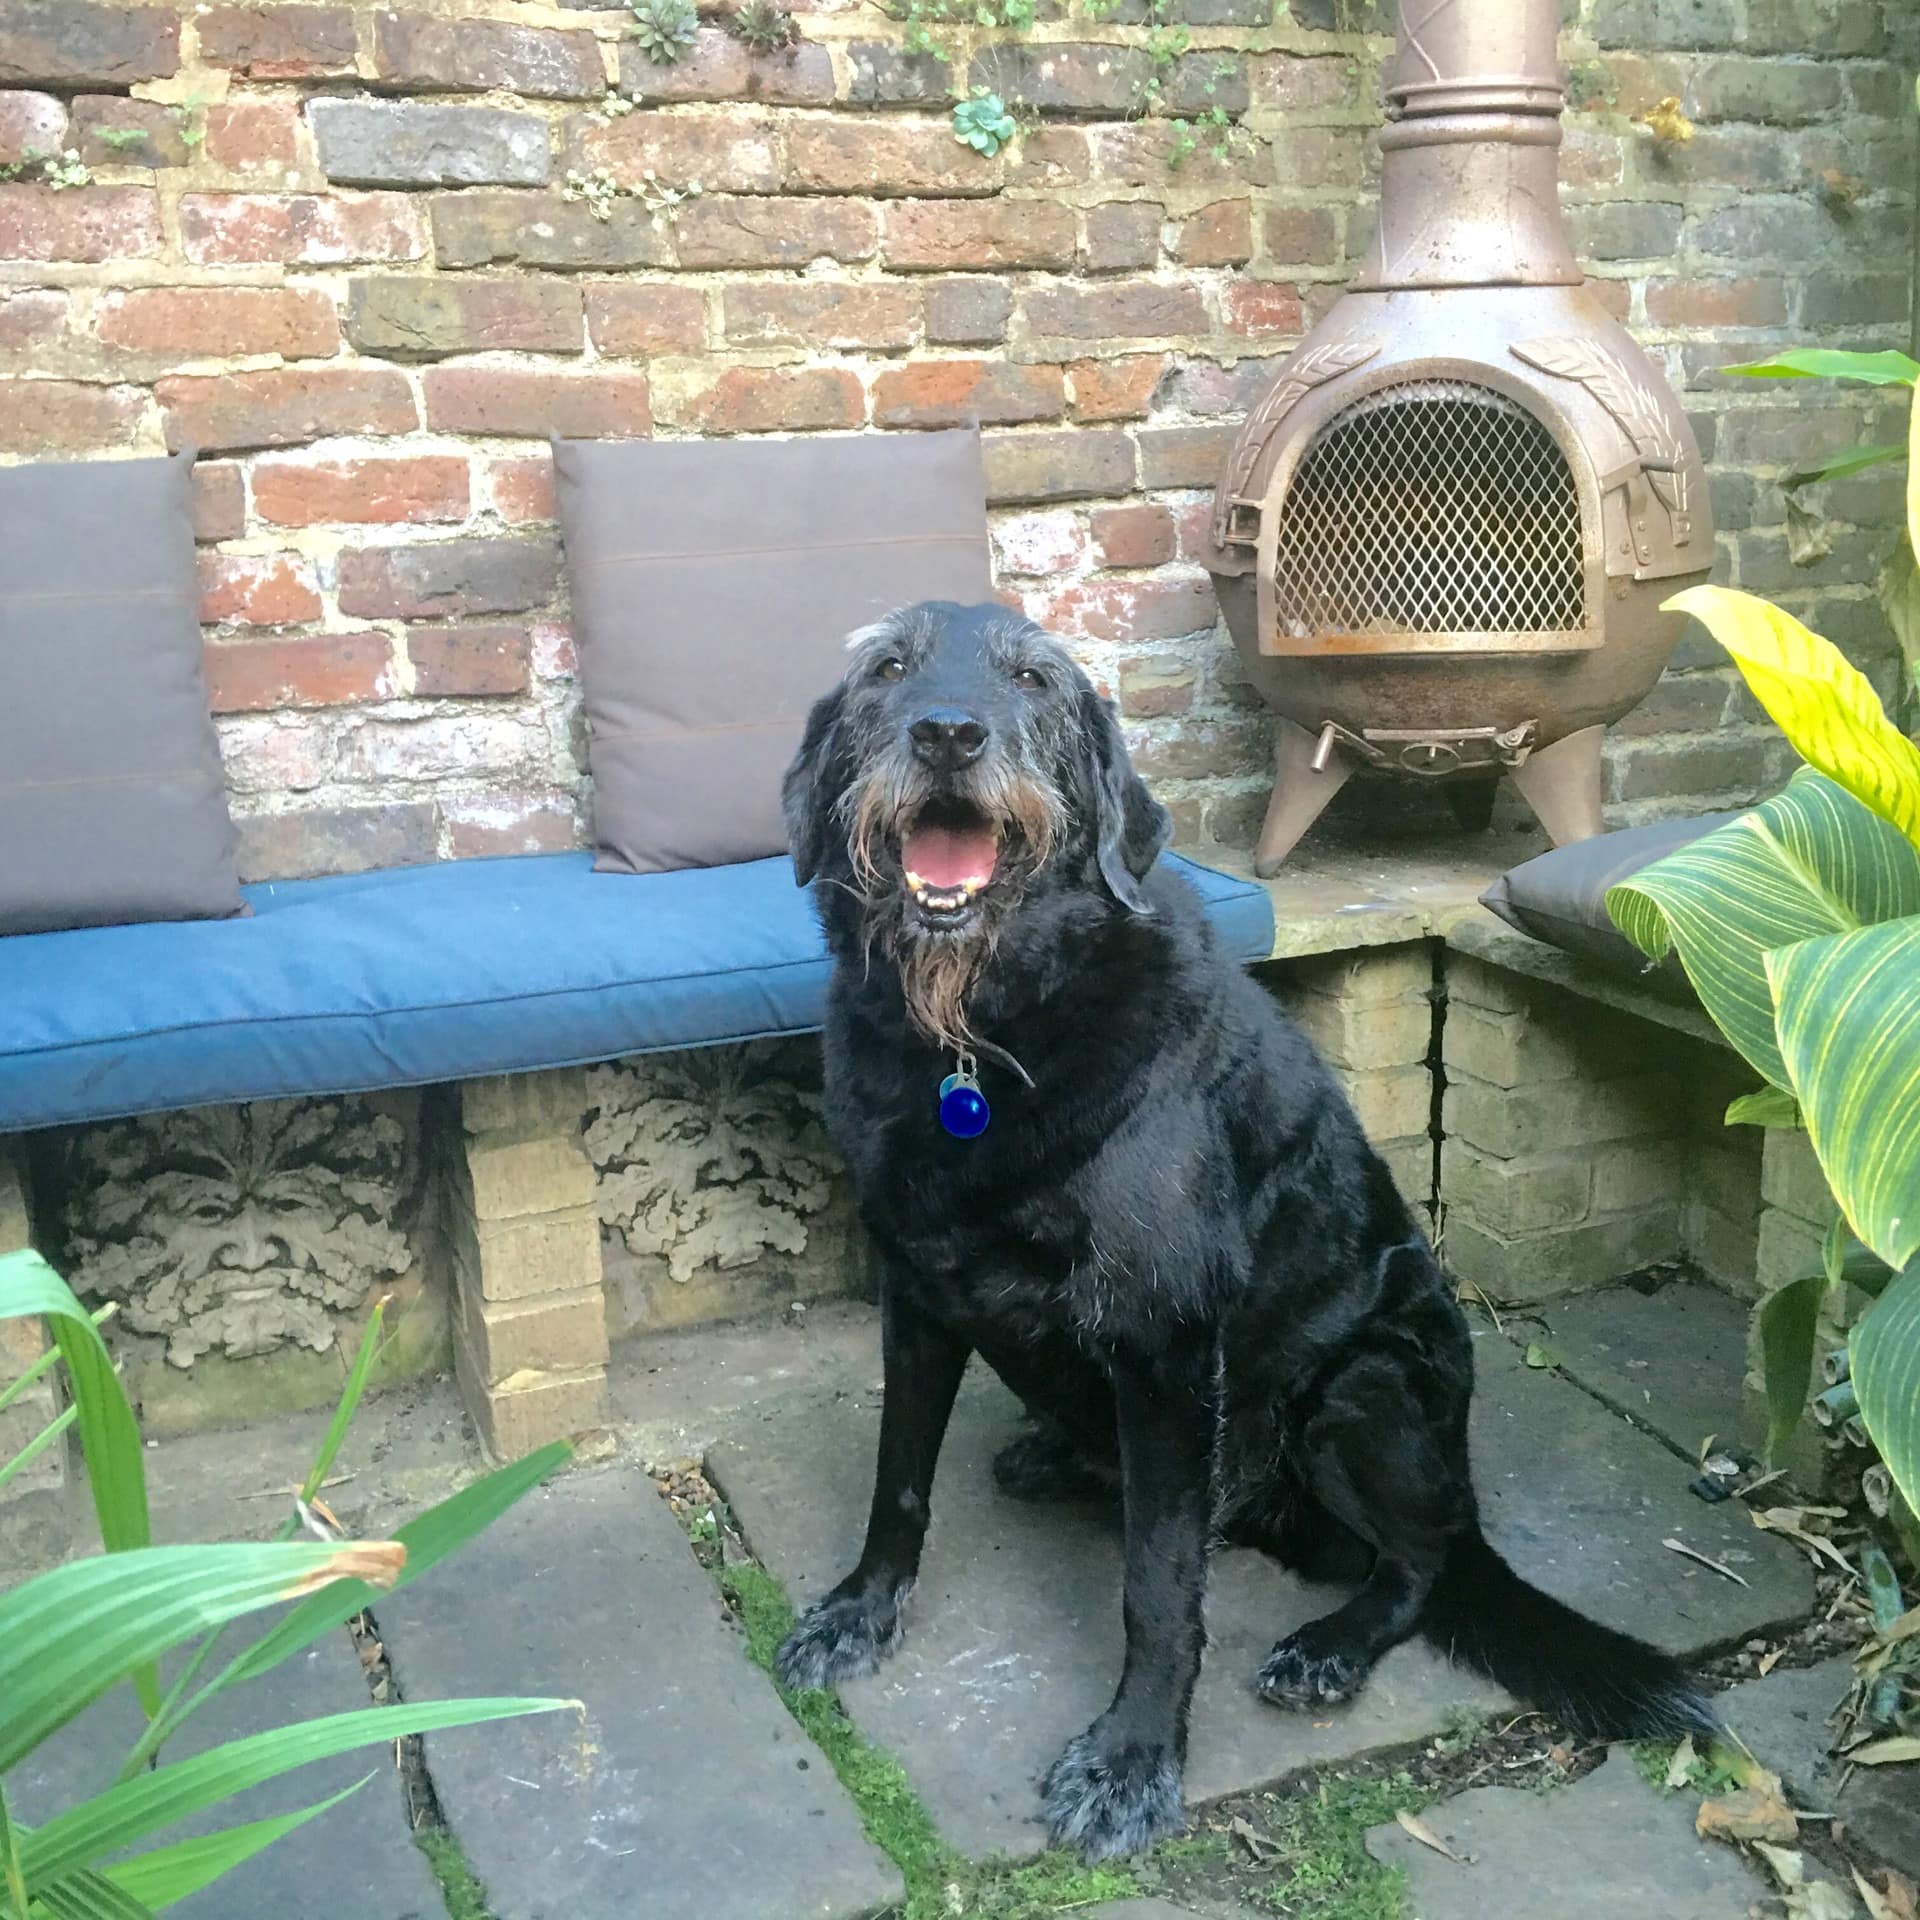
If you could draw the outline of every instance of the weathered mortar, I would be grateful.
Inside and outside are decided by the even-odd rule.
[[[213,683],[248,874],[277,875],[574,844],[589,806],[545,436],[902,429],[977,419],[985,426],[1000,581],[1120,695],[1140,758],[1191,842],[1247,840],[1266,791],[1266,722],[1241,688],[1191,544],[1222,443],[1249,395],[1346,276],[1367,230],[1379,56],[1374,7],[1327,0],[1174,0],[1193,43],[1165,80],[1171,106],[1245,105],[1254,151],[1171,166],[1168,123],[1129,118],[1147,62],[1139,26],[1058,17],[1014,45],[958,34],[969,78],[1031,103],[1039,117],[1012,151],[983,160],[950,137],[944,63],[903,54],[897,25],[843,0],[803,9],[792,54],[752,57],[711,23],[679,68],[652,68],[629,39],[626,12],[428,0],[405,11],[341,5],[175,8],[16,0],[0,33],[0,158],[71,143],[95,174],[84,188],[0,183],[0,458],[201,447],[201,536]],[[1616,310],[1667,358],[1710,456],[1723,577],[1780,598],[1890,681],[1890,645],[1871,585],[1896,516],[1895,482],[1872,474],[1825,489],[1831,550],[1804,568],[1790,562],[1778,476],[1820,450],[1888,437],[1888,404],[1872,395],[1740,383],[1713,370],[1784,343],[1904,345],[1914,129],[1907,71],[1920,54],[1920,23],[1897,0],[1583,0],[1561,46],[1575,95],[1563,172],[1577,241]],[[1610,802],[1619,821],[1747,799],[1780,779],[1786,753],[1699,635],[1610,748]],[[704,189],[669,221],[622,197],[605,223],[558,193],[569,168]],[[1690,143],[1664,146],[1632,118],[1673,94],[1698,124]],[[631,114],[598,116],[614,78],[642,97]]]

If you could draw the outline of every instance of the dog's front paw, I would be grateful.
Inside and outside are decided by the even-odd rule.
[[[776,1676],[789,1689],[821,1688],[875,1672],[880,1662],[897,1648],[903,1634],[903,1611],[914,1584],[909,1578],[874,1590],[832,1594],[805,1611],[781,1645],[775,1657]]]
[[[1162,1745],[1113,1742],[1092,1728],[1069,1744],[1047,1775],[1043,1788],[1043,1808],[1053,1844],[1077,1850],[1089,1862],[1138,1852],[1184,1829],[1180,1768],[1171,1751]]]
[[[1370,1669],[1367,1663],[1353,1652],[1336,1648],[1318,1648],[1303,1630],[1278,1643],[1257,1675],[1256,1689],[1260,1696],[1274,1705],[1311,1711],[1349,1700],[1361,1690]]]

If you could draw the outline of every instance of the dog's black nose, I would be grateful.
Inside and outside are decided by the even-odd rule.
[[[987,739],[987,728],[972,716],[954,708],[935,708],[909,725],[908,731],[918,757],[933,767],[951,771],[969,764],[979,756]]]

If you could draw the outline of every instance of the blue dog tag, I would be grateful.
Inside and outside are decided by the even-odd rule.
[[[940,1087],[938,1112],[941,1125],[952,1136],[961,1139],[974,1139],[986,1130],[991,1118],[990,1107],[978,1084],[971,1056],[963,1056],[959,1068],[943,1080]]]

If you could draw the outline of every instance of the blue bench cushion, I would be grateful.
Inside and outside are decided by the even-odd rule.
[[[639,876],[594,875],[588,853],[446,863],[246,888],[251,918],[90,929],[0,938],[0,1133],[238,1100],[415,1085],[818,1029],[829,965],[811,902],[784,858]],[[1271,953],[1274,919],[1265,889],[1168,856],[1198,890],[1231,952],[1249,961]]]

